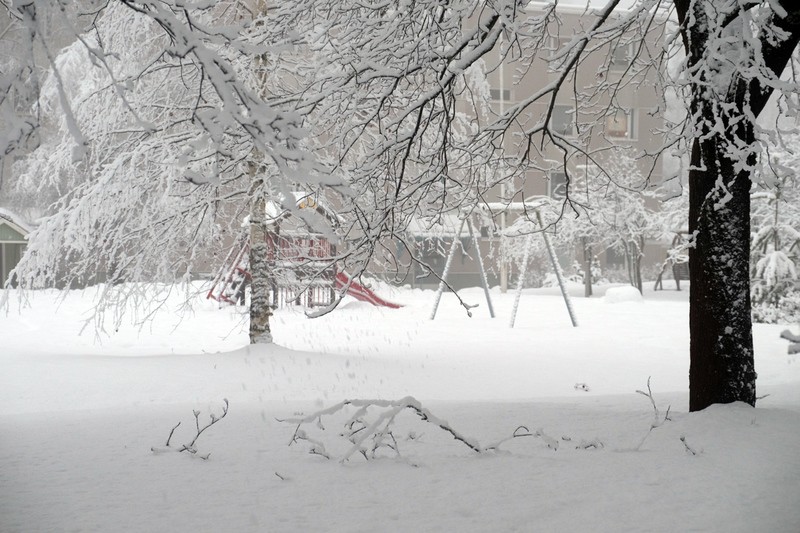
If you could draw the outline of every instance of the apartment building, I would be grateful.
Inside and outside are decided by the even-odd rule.
[[[513,155],[525,150],[530,151],[525,170],[508,183],[494,188],[486,198],[487,206],[478,206],[484,215],[474,221],[479,238],[477,250],[465,227],[459,235],[460,223],[456,214],[443,218],[440,228],[427,227],[417,235],[418,253],[432,269],[441,275],[453,238],[460,238],[447,279],[456,289],[480,284],[478,256],[483,258],[490,286],[516,284],[517,270],[526,240],[524,235],[513,239],[508,230],[522,215],[523,209],[546,198],[558,206],[566,196],[581,199],[582,189],[599,168],[613,168],[615,160],[623,158],[634,161],[641,177],[653,185],[662,182],[661,162],[649,155],[658,153],[661,146],[664,110],[656,79],[660,75],[650,56],[660,51],[662,27],[654,27],[646,34],[645,43],[633,36],[623,36],[603,45],[591,43],[581,56],[579,67],[564,77],[563,64],[570,59],[576,44],[596,17],[587,17],[583,8],[561,7],[558,12],[558,23],[551,24],[537,51],[515,50],[516,43],[500,43],[487,60],[492,114],[500,116],[556,83],[562,83],[553,106],[549,93],[529,105],[502,141],[506,152]],[[558,256],[568,274],[575,262],[583,262],[585,253],[596,255],[602,269],[620,275],[629,268],[631,259],[613,248],[597,247],[590,251],[585,250],[582,242],[572,246],[560,246]],[[646,242],[644,263],[651,269],[664,260],[665,246],[659,242]],[[427,275],[426,269],[418,264],[406,281],[418,286],[431,286],[439,283],[435,275]],[[543,123],[549,111],[548,128],[559,140],[535,134],[532,149],[524,135]],[[533,260],[531,283],[540,282],[550,268],[547,261]],[[541,14],[531,7],[527,15],[534,17]],[[567,155],[557,144],[569,145]],[[565,214],[576,216],[567,208]]]

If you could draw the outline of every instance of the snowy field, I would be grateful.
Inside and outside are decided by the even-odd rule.
[[[13,294],[9,313],[0,315],[0,532],[107,532],[445,531],[474,532],[647,531],[800,532],[800,355],[787,356],[787,343],[778,337],[784,326],[755,326],[758,395],[767,395],[755,410],[739,403],[688,415],[688,292],[646,292],[643,301],[634,301],[618,291],[589,299],[573,297],[579,328],[572,328],[562,299],[552,288],[524,292],[514,330],[508,327],[514,294],[492,293],[498,318],[490,319],[481,289],[463,291],[466,302],[480,304],[469,318],[452,295],[445,295],[435,321],[430,320],[434,292],[377,286],[377,294],[405,305],[397,311],[348,300],[335,314],[311,321],[295,310],[278,311],[273,320],[276,346],[248,347],[242,311],[197,298],[194,312],[179,320],[174,312],[183,297],[173,294],[143,330],[126,319],[116,332],[98,338],[92,325],[81,331],[96,291],[35,293],[21,310]],[[351,444],[340,435],[354,410],[322,417],[301,428],[309,438],[291,443],[297,424],[277,419],[300,418],[349,398],[399,400],[411,395],[468,441],[484,447],[518,433],[495,450],[478,453],[408,409],[399,412],[385,440],[400,452],[382,446],[369,461],[359,453],[340,463]],[[170,442],[174,449],[195,436],[193,409],[204,426],[212,412],[221,416],[225,398],[230,411],[196,440],[197,454],[162,452],[171,429],[181,421]],[[659,415],[655,429],[653,404],[641,393],[649,378]],[[366,413],[372,421],[383,411],[375,407]]]

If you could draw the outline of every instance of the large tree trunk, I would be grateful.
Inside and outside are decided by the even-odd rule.
[[[695,140],[692,151],[692,169],[690,173],[690,231],[694,236],[694,247],[690,248],[690,411],[700,410],[712,404],[740,401],[755,405],[756,393],[750,298],[749,260],[750,250],[750,174],[746,171],[736,172],[734,163],[721,145],[731,140],[713,136],[703,141]],[[752,145],[752,126],[739,134],[745,145]]]
[[[692,90],[691,117],[694,136],[689,177],[690,202],[689,225],[694,241],[690,254],[690,411],[698,411],[714,403],[741,401],[756,405],[756,377],[753,352],[749,265],[750,245],[750,200],[751,174],[755,164],[756,145],[753,122],[762,112],[774,90],[774,80],[781,75],[800,42],[800,6],[788,0],[775,0],[762,4],[764,29],[754,36],[742,37],[753,25],[745,21],[743,6],[721,0],[674,0],[681,26]],[[714,46],[736,52],[747,68],[729,73],[730,78],[726,84],[715,53],[708,54],[709,39],[716,39]],[[750,53],[762,60],[758,70],[746,64]]]

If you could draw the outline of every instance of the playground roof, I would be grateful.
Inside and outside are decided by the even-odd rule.
[[[292,233],[292,228],[283,226],[283,222],[293,216],[302,220],[309,227],[301,231],[306,232],[308,228],[321,232],[328,230],[330,223],[341,223],[342,219],[324,199],[315,194],[301,191],[292,191],[295,209],[291,209],[291,199],[287,202],[270,201],[266,203],[265,209],[268,223],[282,223],[282,231]],[[322,216],[327,222],[321,221]],[[299,227],[293,228],[299,231]]]

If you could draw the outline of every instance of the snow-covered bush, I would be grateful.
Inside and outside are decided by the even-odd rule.
[[[753,321],[758,323],[779,324],[792,324],[800,322],[800,291],[795,288],[781,295],[777,304],[768,302],[764,302],[753,305],[752,309],[753,315]]]
[[[798,319],[797,290],[798,273],[797,263],[800,246],[800,207],[800,196],[796,176],[800,169],[800,159],[788,146],[800,140],[799,135],[791,135],[784,139],[787,146],[776,146],[771,153],[771,157],[763,161],[763,168],[757,190],[752,194],[751,221],[752,232],[751,237],[751,296],[754,320],[758,322],[794,322]]]
[[[599,284],[607,283],[599,260],[597,256],[593,254],[591,261],[590,272],[591,270],[591,280],[592,284]],[[572,267],[575,273],[568,277],[568,280],[573,282],[580,283],[584,283],[585,272],[584,265],[577,260],[574,261]]]
[[[603,301],[606,303],[613,304],[625,302],[643,302],[642,295],[634,286],[624,286],[620,287],[614,287],[607,289]]]
[[[629,274],[627,270],[624,266],[617,266],[608,266],[603,270],[604,279],[609,283],[629,283]]]
[[[753,297],[760,302],[768,301],[774,303],[778,303],[781,296],[794,287],[794,283],[797,279],[797,272],[794,263],[784,250],[772,250],[756,262],[755,276],[758,281],[753,287]]]

